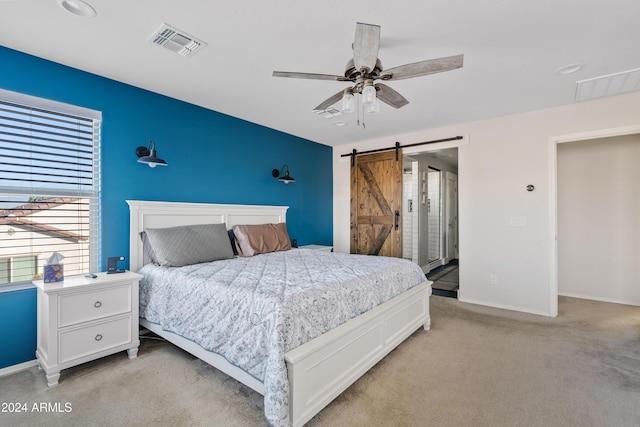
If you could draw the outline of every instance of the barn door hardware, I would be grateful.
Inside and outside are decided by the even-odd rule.
[[[346,157],[351,156],[352,158],[351,167],[355,166],[355,157],[358,155],[368,154],[385,151],[396,150],[396,160],[399,161],[399,149],[404,148],[417,146],[451,141],[464,139],[462,136],[456,136],[454,137],[446,138],[437,140],[415,143],[412,144],[402,145],[397,141],[393,147],[369,150],[360,152],[358,152],[354,148],[351,153],[343,154],[342,153],[341,157]]]

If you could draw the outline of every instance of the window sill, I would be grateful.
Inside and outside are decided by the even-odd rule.
[[[0,294],[2,293],[16,291],[20,290],[31,289],[35,287],[32,282],[26,282],[22,283],[9,285],[6,285],[0,286]]]

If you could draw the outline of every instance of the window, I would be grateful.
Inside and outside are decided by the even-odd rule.
[[[37,273],[37,257],[32,255],[26,256],[19,256],[0,258],[0,283],[7,283],[31,280]]]
[[[55,252],[62,253],[65,276],[80,274],[96,269],[100,258],[99,229],[99,151],[101,114],[95,111],[0,90],[0,285],[24,283],[41,276],[47,259]]]

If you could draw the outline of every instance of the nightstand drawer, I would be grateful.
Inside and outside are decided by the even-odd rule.
[[[117,346],[126,344],[131,342],[131,316],[126,316],[121,318],[105,322],[66,331],[60,332],[59,337],[60,346],[59,350],[60,354],[60,364],[88,355],[112,348]]]
[[[87,292],[59,296],[59,319],[58,326],[62,327],[92,320],[129,312],[131,311],[131,285],[125,285],[116,287],[97,290],[97,289]]]

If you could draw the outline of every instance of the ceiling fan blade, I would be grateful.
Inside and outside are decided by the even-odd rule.
[[[370,72],[374,69],[378,56],[380,37],[380,27],[381,26],[361,23],[356,23],[356,32],[353,47],[355,68],[359,71],[365,68]]]
[[[340,81],[349,81],[346,77],[342,76],[325,74],[309,73],[294,72],[274,71],[273,74],[274,77],[300,78],[303,79],[327,80]]]
[[[397,109],[406,105],[410,102],[399,93],[390,87],[383,84],[379,83],[375,85],[377,91],[376,96],[379,100],[384,102],[389,105]]]
[[[331,74],[304,73],[299,73],[288,71],[273,71],[273,77],[288,77],[296,79],[326,80],[331,80],[341,82],[347,82],[350,80],[344,76],[338,76]]]
[[[314,108],[314,111],[320,111],[325,110],[334,104],[342,99],[345,90],[341,90],[341,91],[330,97]]]
[[[398,80],[422,76],[451,70],[463,67],[463,59],[464,55],[457,55],[455,56],[446,57],[422,61],[392,68],[382,71],[381,78],[385,80]]]

